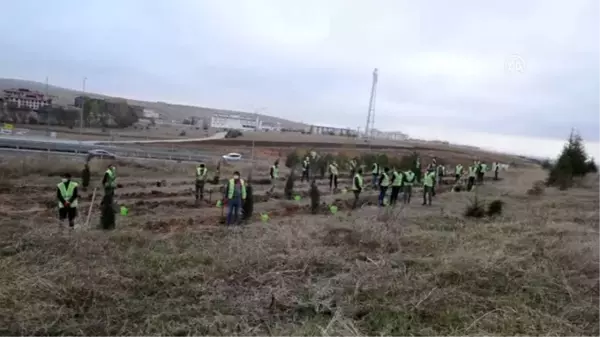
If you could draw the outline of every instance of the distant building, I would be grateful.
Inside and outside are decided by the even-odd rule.
[[[280,132],[282,128],[281,123],[277,123],[261,122],[260,125],[260,131],[265,131]]]
[[[141,117],[148,119],[158,119],[160,118],[160,114],[151,109],[143,108],[142,116]]]
[[[378,139],[394,140],[401,141],[408,140],[408,135],[404,133],[396,131],[392,132],[387,132],[381,131],[374,129],[371,134],[373,138]]]
[[[258,117],[255,118],[242,116],[237,114],[219,114],[215,113],[211,118],[210,123],[210,128],[223,129],[232,129],[249,131],[253,131],[260,130],[261,126],[261,122]]]
[[[3,98],[7,105],[25,109],[37,110],[42,107],[47,106],[52,104],[52,100],[51,96],[48,96],[43,93],[37,91],[33,91],[25,88],[17,88],[15,89],[9,89],[3,90]]]
[[[312,134],[325,135],[344,136],[353,137],[357,136],[357,131],[349,128],[330,127],[324,126],[314,125],[310,125],[305,128],[305,133]]]

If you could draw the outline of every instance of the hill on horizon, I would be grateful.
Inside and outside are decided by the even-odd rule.
[[[156,102],[135,100],[122,97],[110,96],[86,91],[85,95],[93,98],[104,99],[125,99],[129,104],[141,106],[159,113],[166,120],[182,120],[189,117],[209,118],[216,113],[233,113],[254,118],[257,114],[249,112],[203,107],[185,105],[162,102]],[[46,92],[46,84],[39,82],[27,80],[4,78],[0,78],[0,91],[7,89],[18,88],[24,88],[36,91]],[[85,94],[81,91],[52,85],[48,85],[48,94],[57,97],[56,103],[62,105],[72,105],[76,97]],[[258,114],[259,118],[264,122],[273,123],[280,123],[283,128],[304,129],[307,125],[302,123],[296,122],[281,118],[262,114]]]

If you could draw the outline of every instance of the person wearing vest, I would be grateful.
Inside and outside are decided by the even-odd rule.
[[[498,162],[494,162],[493,166],[494,174],[494,180],[498,180],[499,168],[499,164]]]
[[[425,172],[422,180],[423,186],[423,201],[422,205],[426,205],[427,204],[431,205],[432,203],[432,198],[435,184],[436,174],[435,170],[430,170]]]
[[[421,177],[421,159],[418,155],[415,161],[414,166],[412,169],[412,170],[414,174],[414,178],[418,181]]]
[[[357,166],[357,161],[355,159],[351,159],[349,163],[350,172],[350,176],[353,178],[356,172]]]
[[[110,164],[104,174],[102,182],[105,192],[105,194],[114,194],[114,190],[117,186],[116,181],[116,169],[114,164]]]
[[[269,175],[271,182],[271,186],[268,192],[272,194],[275,188],[276,188],[276,184],[279,177],[279,162],[277,159],[272,166],[271,166],[269,171]]]
[[[389,178],[389,173],[390,169],[387,167],[385,167],[379,178],[379,187],[380,191],[379,196],[379,206],[384,206],[384,202],[386,195],[388,189],[391,183],[390,176]]]
[[[475,180],[477,175],[478,165],[474,164],[468,168],[468,174],[467,191],[471,191],[475,183]]]
[[[301,182],[305,181],[303,180],[309,181],[310,179],[310,173],[309,175],[310,167],[310,160],[308,156],[303,160],[302,165],[302,171]]]
[[[403,179],[404,175],[396,169],[395,168],[392,172],[391,184],[390,205],[394,205],[396,202],[401,189],[403,184]]]
[[[339,172],[338,167],[335,161],[329,165],[329,174],[330,172],[329,181],[329,188],[331,192],[332,188],[335,190],[339,189],[338,188],[338,178]]]
[[[378,178],[380,174],[380,169],[378,164],[377,163],[373,163],[372,168],[372,184],[373,188],[376,188],[378,185]]]
[[[207,169],[204,163],[201,163],[200,165],[196,167],[196,171],[195,178],[196,176],[195,185],[195,199],[196,201],[201,200],[203,200],[203,194],[205,185],[207,178]]]
[[[228,225],[231,225],[238,222],[240,219],[240,211],[244,202],[246,198],[246,188],[245,181],[240,178],[240,174],[237,170],[233,175],[233,176],[228,182],[226,189],[226,202],[229,207],[226,221]]]
[[[356,173],[354,175],[352,181],[352,189],[354,196],[354,201],[352,207],[353,210],[357,207],[360,194],[363,190],[364,186],[362,174],[363,174],[362,168],[358,168]]]
[[[415,173],[411,170],[408,170],[404,172],[403,186],[403,203],[405,204],[409,204],[411,200],[412,192],[412,186],[416,179],[416,177]]]
[[[114,208],[114,191],[117,185],[116,182],[116,172],[114,164],[110,164],[105,173],[102,182],[104,189],[104,196],[101,202],[101,227],[107,230],[114,229],[116,224],[116,220]]]
[[[57,186],[57,194],[59,213],[59,223],[61,226],[65,219],[68,219],[69,227],[73,230],[75,222],[75,218],[77,217],[78,195],[78,183],[71,181],[71,176],[69,173],[65,173],[61,182]]]
[[[457,183],[462,175],[463,166],[461,164],[457,164],[455,167],[455,183]]]
[[[482,183],[484,182],[485,171],[486,172],[488,168],[486,163],[481,163],[480,166],[481,166],[479,176],[478,178],[481,184]]]

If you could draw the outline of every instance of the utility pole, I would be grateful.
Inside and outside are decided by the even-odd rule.
[[[85,99],[86,85],[87,77],[84,76],[83,78],[82,85],[82,97],[83,97],[81,105],[80,118],[80,128],[79,132],[80,136],[82,134],[83,124],[83,119],[84,109],[86,98]]]
[[[372,79],[372,84],[369,103],[367,120],[365,130],[365,136],[367,139],[371,139],[373,135],[373,131],[375,120],[375,110],[376,94],[378,78],[378,70],[376,67],[373,72]]]
[[[50,111],[52,111],[52,107],[50,106],[46,109],[47,115],[46,113],[47,119],[47,136],[50,136],[50,132],[49,128],[50,124],[49,125],[50,117]],[[50,77],[46,76],[45,83],[45,98],[44,96],[45,101],[48,101],[49,99],[48,91],[49,85],[48,86],[49,78]]]

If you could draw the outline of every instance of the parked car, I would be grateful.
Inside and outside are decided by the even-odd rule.
[[[222,156],[222,158],[226,161],[238,161],[242,159],[242,155],[238,153],[229,153],[227,154]]]
[[[116,155],[112,153],[105,150],[99,149],[95,149],[93,150],[89,150],[88,152],[89,156],[96,158],[103,159],[116,159]]]

